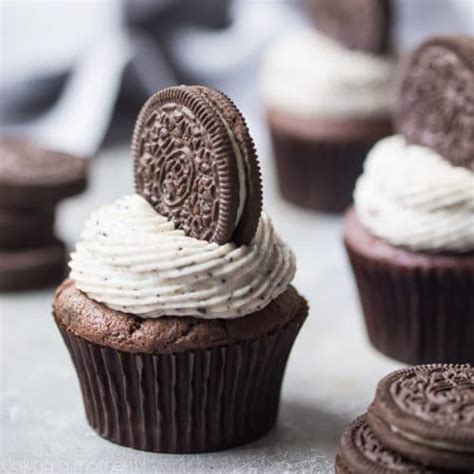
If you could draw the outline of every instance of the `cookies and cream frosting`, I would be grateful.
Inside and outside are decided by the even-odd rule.
[[[71,276],[77,287],[91,298],[113,309],[147,318],[155,318],[163,316],[191,316],[201,318],[236,318],[252,313],[264,307],[287,289],[295,274],[295,259],[293,254],[276,233],[269,218],[262,212],[256,235],[250,245],[236,246],[233,242],[222,245],[188,237],[171,222],[156,212],[142,196],[135,194],[118,199],[114,204],[100,207],[89,219],[70,262]]]
[[[270,48],[264,60],[261,81],[262,92],[267,105],[283,111],[315,118],[369,118],[387,115],[391,110],[394,98],[393,89],[393,80],[395,65],[393,58],[383,57],[361,51],[354,51],[311,29],[281,39]]]
[[[469,252],[474,250],[474,173],[463,167],[456,167],[432,150],[422,146],[408,144],[402,136],[396,135],[381,140],[371,149],[364,166],[364,172],[357,182],[354,197],[357,214],[363,225],[374,235],[396,246],[402,246],[415,251],[440,252]]]

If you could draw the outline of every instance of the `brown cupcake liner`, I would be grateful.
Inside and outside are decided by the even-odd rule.
[[[304,320],[301,316],[272,333],[233,345],[185,352],[152,354],[124,352],[89,342],[59,328],[78,374],[88,422],[99,435],[120,445],[148,451],[167,453],[192,453],[221,450],[252,441],[269,431],[276,422],[282,381],[290,350]]]
[[[365,255],[359,254],[346,240],[346,247],[355,276],[369,339],[374,347],[391,358],[410,364],[445,363],[474,363],[474,269],[466,265],[416,265],[410,266],[372,259]]]
[[[272,128],[271,132],[274,153],[276,161],[279,188],[283,197],[289,201],[300,206],[316,210],[339,213],[344,211],[352,201],[352,194],[356,180],[362,172],[363,164],[368,152],[380,137],[369,139],[340,141],[332,140],[310,139],[306,137],[283,133],[281,130]]]

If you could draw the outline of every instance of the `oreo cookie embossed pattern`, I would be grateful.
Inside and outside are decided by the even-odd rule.
[[[399,472],[416,473],[459,473],[474,472],[474,368],[468,365],[434,364],[417,366],[396,371],[385,377],[378,385],[375,397],[366,414],[355,420],[344,432],[341,437],[339,450],[336,460],[336,473],[341,474],[394,474]]]
[[[136,190],[162,215],[168,217],[189,236],[222,244],[232,240],[238,243],[250,243],[256,231],[261,210],[261,193],[260,174],[253,143],[244,120],[232,102],[224,94],[197,86],[171,88],[157,93],[147,101],[138,118],[132,142],[133,153],[135,160],[135,178]]]
[[[429,40],[423,44],[413,53],[402,83],[399,107],[397,115],[397,128],[406,137],[409,142],[429,147],[457,166],[462,166],[474,172],[474,38],[464,36],[460,37],[442,37]]]
[[[447,365],[440,364],[420,366],[397,371],[383,379],[378,386],[375,398],[368,411],[368,421],[371,427],[384,444],[412,459],[445,469],[455,469],[474,470],[474,368],[468,365]]]
[[[339,452],[336,458],[336,474],[395,474],[399,473],[422,474],[438,474],[446,473],[446,471],[433,468],[428,468],[423,465],[410,460],[382,444],[368,424],[364,415],[356,419],[344,432],[341,438]]]

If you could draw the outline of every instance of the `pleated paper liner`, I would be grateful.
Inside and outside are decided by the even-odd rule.
[[[374,133],[371,137],[363,136],[357,138],[341,139],[330,137],[310,137],[306,134],[297,134],[290,130],[284,130],[281,125],[274,125],[270,121],[270,128],[277,169],[278,183],[281,195],[289,201],[299,206],[319,211],[339,213],[344,211],[352,201],[352,194],[357,177],[362,173],[363,164],[368,152],[377,141],[390,133],[391,129],[389,123],[380,129],[380,133]]]
[[[406,261],[386,261],[371,257],[366,253],[362,254],[346,236],[345,243],[357,285],[369,339],[374,347],[391,358],[410,364],[420,364],[444,362],[459,363],[474,363],[474,259],[471,255],[468,262],[462,255],[446,260],[441,264],[439,259],[433,258],[431,265],[423,264],[414,264],[408,265]]]
[[[281,386],[289,352],[307,314],[297,316],[284,326],[269,334],[233,345],[184,352],[155,354],[123,352],[87,341],[59,328],[68,348],[79,378],[87,419],[92,428],[102,437],[120,445],[148,451],[167,453],[194,453],[221,450],[249,442],[263,435],[273,427],[277,418]]]

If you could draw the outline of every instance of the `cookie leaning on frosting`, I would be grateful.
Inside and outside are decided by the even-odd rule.
[[[466,37],[439,37],[423,43],[412,55],[401,83],[397,120],[399,134],[379,141],[369,154],[354,193],[354,207],[346,215],[345,242],[357,283],[370,340],[374,346],[387,355],[407,363],[458,362],[474,362],[474,225],[474,110],[471,106],[474,102],[474,39]]]
[[[122,445],[155,452],[199,452],[223,449],[253,440],[268,431],[276,421],[281,383],[289,352],[308,311],[306,302],[291,285],[295,270],[294,256],[276,233],[269,218],[262,212],[260,175],[255,148],[244,120],[234,104],[222,93],[199,86],[180,86],[160,91],[147,101],[138,118],[132,142],[136,192],[97,210],[88,221],[70,262],[71,276],[57,290],[54,305],[54,318],[69,349],[80,380],[89,424],[104,438]]]

